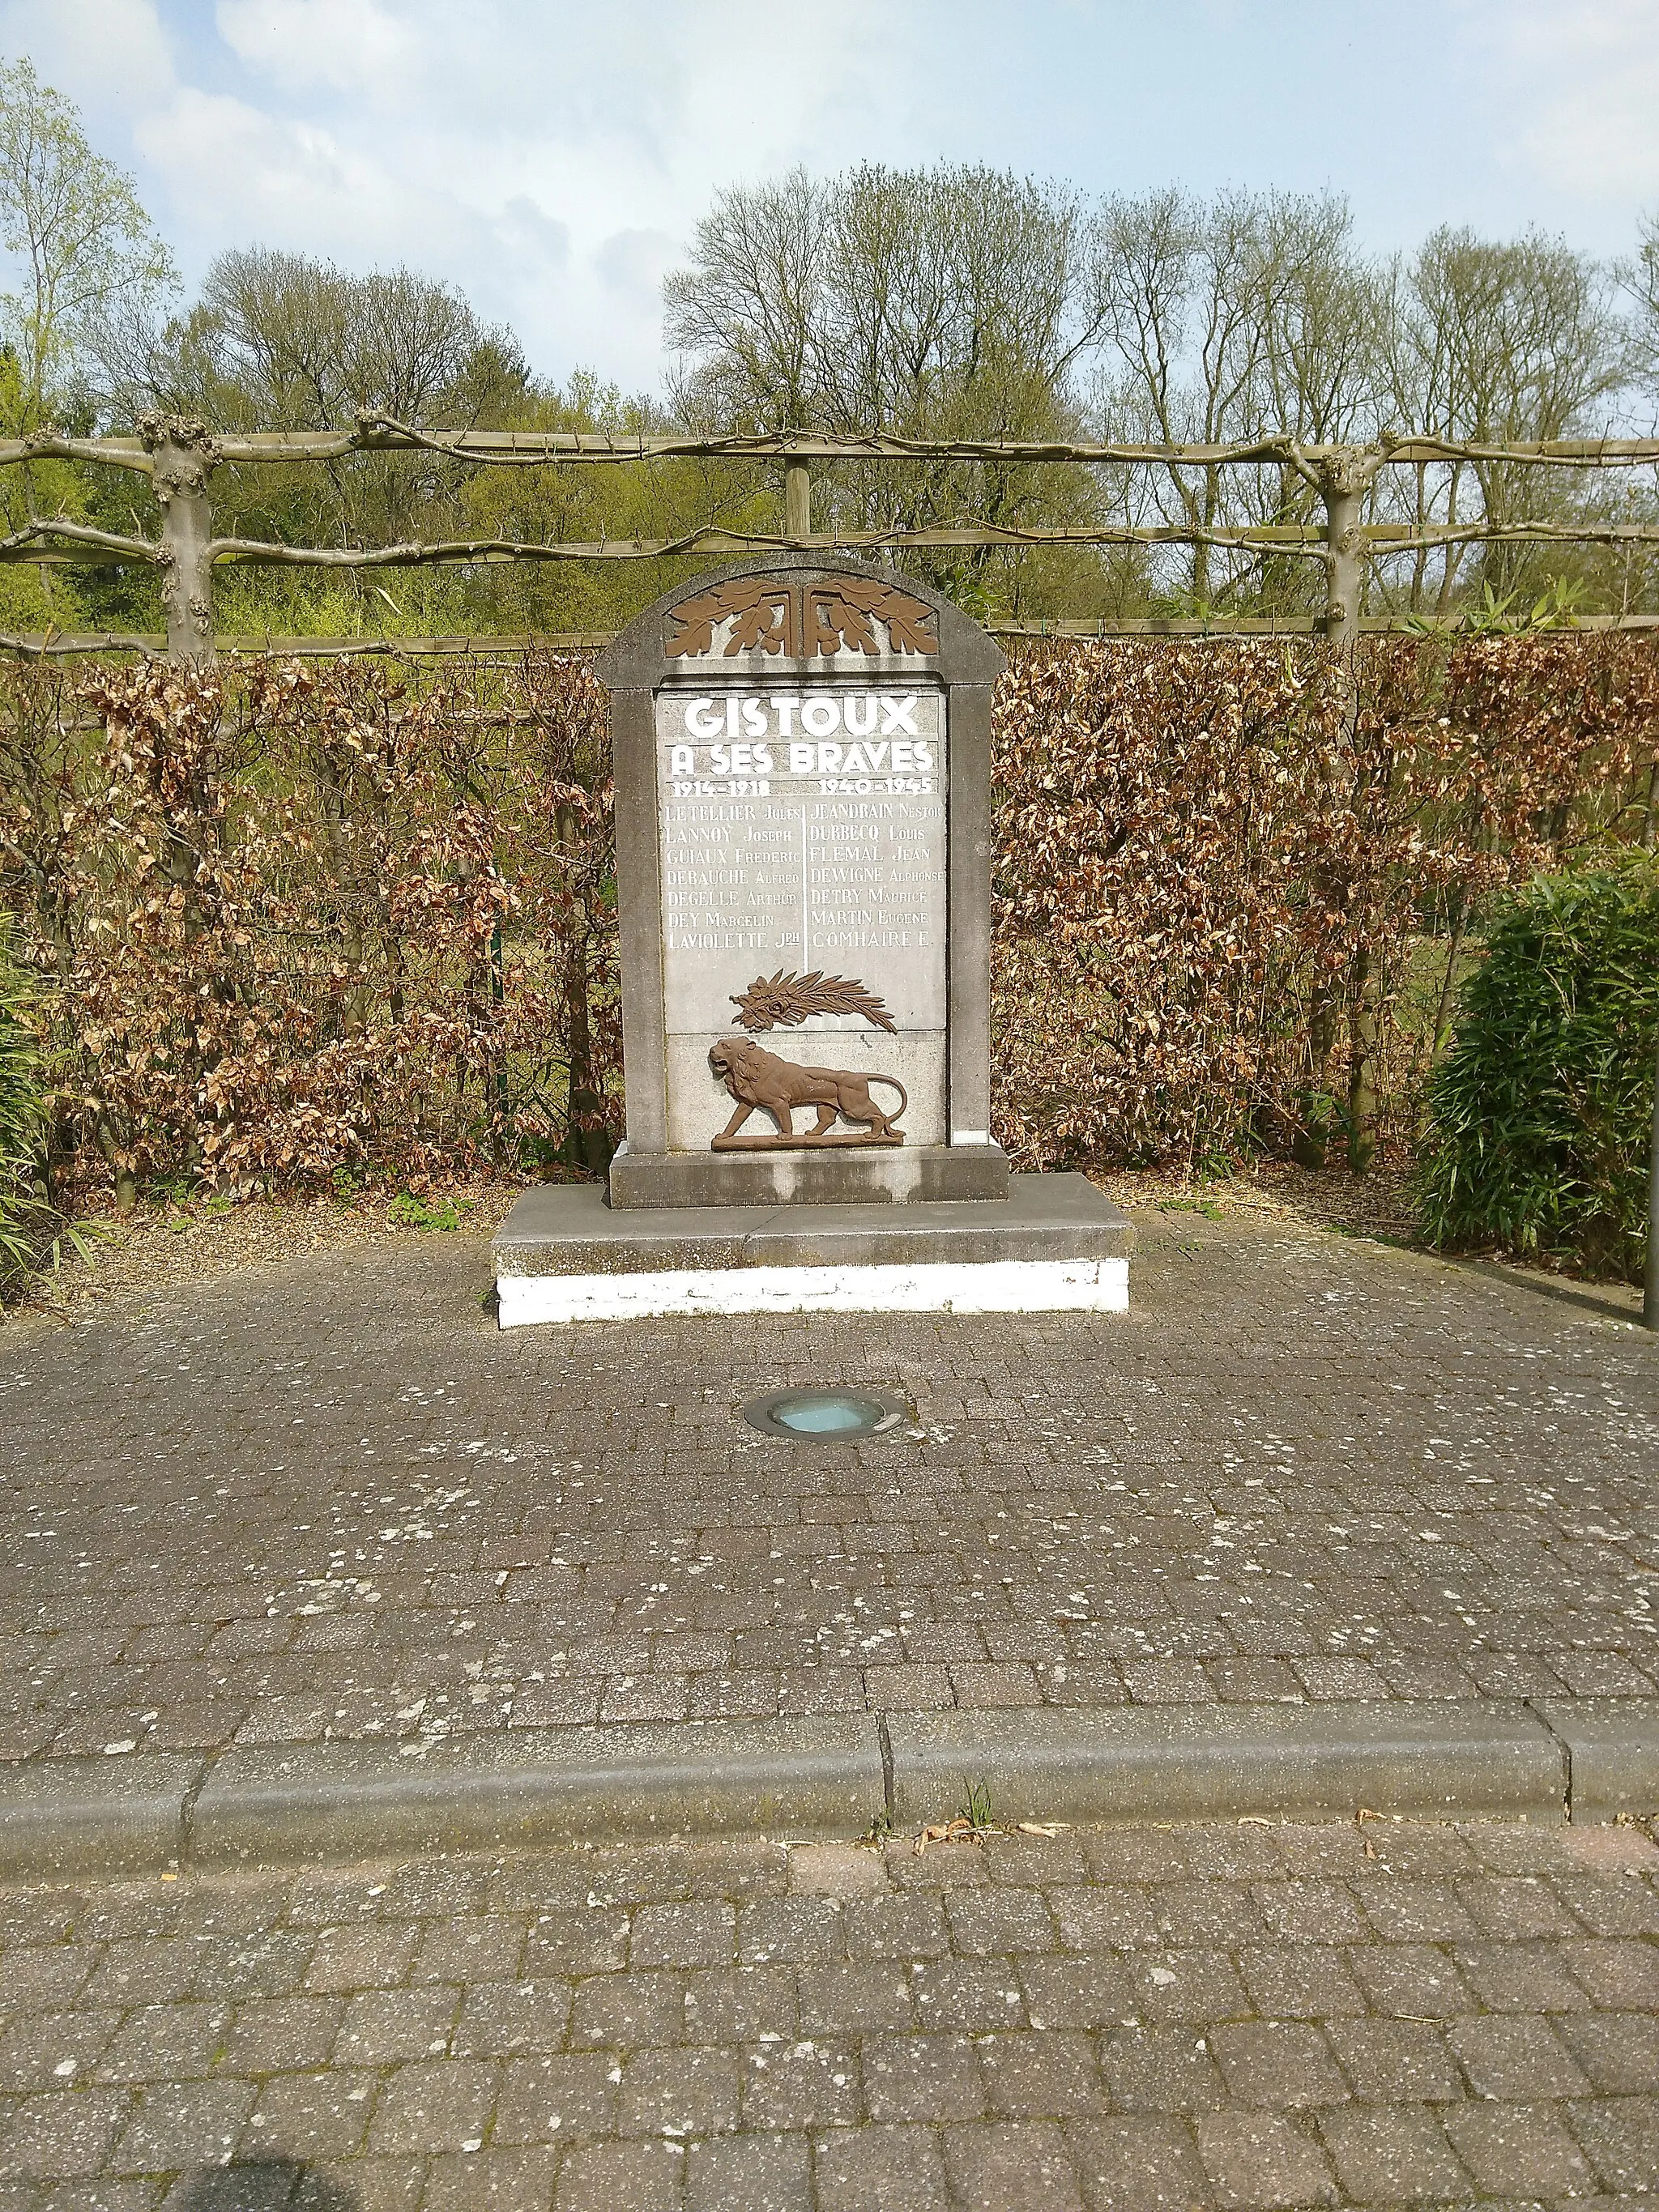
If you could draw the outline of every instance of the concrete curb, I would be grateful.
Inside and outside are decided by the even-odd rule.
[[[191,1858],[202,1864],[513,1847],[545,1840],[684,1833],[766,1832],[832,1837],[865,1830],[884,1802],[880,1745],[872,1723],[856,1717],[556,1729],[502,1732],[442,1741],[412,1757],[395,1744],[329,1744],[283,1750],[234,1747],[216,1763],[196,1802],[189,1839]]]
[[[1240,1706],[1180,1705],[890,1716],[895,1822],[904,1826],[963,1810],[970,1787],[983,1790],[993,1819],[1130,1822],[1259,1816],[1329,1820],[1367,1809],[1434,1819],[1562,1819],[1569,1776],[1562,1746],[1539,1717],[1523,1707],[1364,1703]]]
[[[1439,1820],[1591,1820],[1659,1812],[1659,1700],[1581,1700],[1522,1705],[1373,1703],[1048,1709],[495,1731],[413,1747],[380,1742],[232,1747],[214,1759],[161,1753],[27,1762],[0,1771],[0,1880],[78,1879],[191,1865],[287,1864],[617,1837],[760,1833],[791,1837],[857,1835],[884,1813],[901,1830],[961,1812],[980,1790],[994,1819],[1169,1823],[1246,1816],[1321,1820],[1371,1811]]]
[[[202,1779],[205,1762],[190,1756],[159,1753],[140,1757],[122,1755],[26,1762],[0,1771],[0,1879],[132,1874],[166,1866],[178,1858],[183,1840],[185,1812]]]
[[[1612,1821],[1620,1814],[1649,1814],[1659,1810],[1659,1711],[1651,1701],[1634,1698],[1576,1701],[1539,1701],[1534,1709],[1566,1747],[1570,1767],[1569,1802],[1573,1821]]]

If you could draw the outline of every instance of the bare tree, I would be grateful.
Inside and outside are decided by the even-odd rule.
[[[1075,367],[1097,336],[1098,317],[1088,300],[1087,219],[1071,191],[981,167],[947,165],[911,171],[866,165],[821,182],[798,170],[776,184],[724,191],[696,232],[690,262],[665,285],[666,341],[681,356],[673,393],[682,418],[698,425],[875,432],[894,436],[1043,438],[1080,425]],[[973,518],[1006,526],[1097,511],[1097,489],[1082,471],[1023,471],[971,464],[869,464],[844,466],[817,493],[817,518],[870,530]],[[972,603],[988,568],[1000,565],[1006,596],[1019,574],[1018,563],[977,551],[965,562],[927,564]]]
[[[121,362],[120,397],[129,415],[149,406],[198,417],[211,428],[338,428],[364,409],[433,428],[500,427],[523,404],[531,385],[528,371],[511,332],[484,324],[459,291],[404,269],[360,275],[297,254],[259,247],[222,253],[210,266],[197,305],[161,331],[133,332]],[[215,500],[240,532],[292,537],[295,532],[345,544],[430,528],[432,506],[452,509],[465,472],[442,457],[366,453],[327,467],[219,473]]]
[[[1510,242],[1481,240],[1468,229],[1441,228],[1391,275],[1389,358],[1395,418],[1450,440],[1489,443],[1544,441],[1608,428],[1633,367],[1629,333],[1616,310],[1613,273],[1590,256],[1534,232]],[[1560,517],[1584,495],[1572,475],[1496,462],[1459,462],[1417,471],[1413,521],[1540,520]],[[1437,612],[1447,610],[1465,572],[1463,555],[1453,548],[1435,564],[1421,553],[1413,562],[1410,604],[1421,605],[1432,587]],[[1533,556],[1525,548],[1484,548],[1476,574],[1498,592],[1514,588]]]
[[[1096,216],[1092,280],[1103,340],[1095,404],[1106,435],[1165,443],[1231,443],[1282,429],[1307,441],[1370,435],[1378,413],[1376,280],[1354,250],[1347,204],[1334,195],[1225,192],[1206,204],[1172,189],[1139,198],[1109,198]],[[1275,477],[1206,467],[1171,471],[1168,481],[1142,480],[1152,517],[1203,532],[1244,521],[1304,520],[1312,495],[1293,468]],[[1251,586],[1260,597],[1267,583],[1261,560],[1217,556],[1202,543],[1193,548],[1187,589],[1200,605]],[[1297,572],[1276,579],[1279,591],[1312,586]]]

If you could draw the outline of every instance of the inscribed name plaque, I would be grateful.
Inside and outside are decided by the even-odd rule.
[[[664,988],[668,1021],[670,1148],[721,1141],[710,1127],[709,1055],[732,1031],[792,1027],[791,1059],[802,1066],[848,1066],[890,1087],[882,1104],[912,1143],[945,1140],[947,860],[945,796],[948,770],[944,693],[936,683],[878,687],[852,677],[810,689],[663,690],[657,700]],[[858,1140],[858,1125],[845,1126],[823,1141]],[[747,1141],[799,1133],[750,1128]]]

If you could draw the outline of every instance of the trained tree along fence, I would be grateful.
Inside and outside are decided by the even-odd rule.
[[[872,555],[997,547],[1107,546],[1234,548],[1322,563],[1327,595],[1316,624],[1329,641],[1346,647],[1360,634],[1367,563],[1381,557],[1479,544],[1659,546],[1659,525],[1625,520],[1364,521],[1365,498],[1386,471],[1455,464],[1577,471],[1659,465],[1657,440],[1565,439],[1528,444],[1461,441],[1414,433],[1362,444],[1314,445],[1283,434],[1232,446],[916,440],[781,432],[764,435],[615,437],[586,433],[425,430],[367,412],[346,432],[216,433],[177,415],[145,416],[136,436],[75,438],[46,430],[0,443],[0,465],[57,459],[127,470],[148,477],[162,514],[159,538],[116,532],[60,515],[33,520],[0,542],[0,558],[152,563],[160,570],[168,657],[198,661],[214,654],[213,572],[229,563],[352,570],[504,562],[636,562],[793,550]],[[427,453],[473,468],[582,466],[680,458],[775,465],[783,475],[781,530],[773,534],[701,526],[674,538],[535,542],[495,537],[329,548],[214,535],[210,482],[215,466],[335,462],[368,452]],[[868,461],[914,464],[974,461],[1018,466],[1073,464],[1123,471],[1208,471],[1246,468],[1285,472],[1317,495],[1324,521],[1217,528],[1097,521],[1076,527],[958,525],[813,532],[813,470]],[[9,639],[14,649],[69,648],[70,641]],[[1218,618],[1202,625],[1212,635],[1229,626]]]
[[[1637,521],[1402,523],[1363,520],[1368,490],[1387,470],[1461,461],[1584,471],[1659,465],[1659,440],[1577,440],[1495,447],[1408,435],[1366,445],[1128,446],[777,435],[716,438],[426,431],[367,414],[349,432],[216,434],[177,416],[148,416],[129,439],[38,434],[0,445],[0,465],[52,457],[146,475],[162,518],[155,539],[43,517],[0,543],[4,559],[152,562],[161,574],[166,637],[4,639],[21,657],[0,698],[0,875],[49,1029],[57,1109],[51,1173],[62,1194],[190,1177],[225,1187],[294,1188],[369,1174],[407,1182],[489,1163],[601,1167],[620,1118],[611,799],[603,701],[582,663],[540,640],[272,640],[216,667],[212,579],[228,563],[367,569],[435,562],[620,562],[797,551],[873,555],[1010,544],[1243,545],[1322,564],[1324,602],[1312,617],[1012,625],[997,710],[995,928],[997,1134],[1025,1163],[1223,1163],[1262,1149],[1366,1168],[1379,1145],[1409,1147],[1421,1078],[1443,1045],[1469,934],[1492,892],[1598,843],[1655,845],[1659,784],[1659,664],[1639,616],[1595,618],[1530,637],[1479,637],[1364,612],[1368,566],[1394,555],[1475,543],[1659,544],[1659,526]],[[216,466],[334,461],[366,451],[427,451],[476,467],[579,467],[687,456],[771,465],[781,476],[781,529],[581,543],[485,538],[324,548],[214,535],[210,482]],[[1288,471],[1318,495],[1324,521],[1201,532],[1176,525],[1007,529],[982,525],[814,532],[814,471],[868,460]],[[112,657],[72,678],[58,656],[92,650]],[[378,660],[434,652],[420,680]]]

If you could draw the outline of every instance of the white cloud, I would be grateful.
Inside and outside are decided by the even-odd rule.
[[[238,58],[284,90],[302,90],[319,86],[349,92],[399,74],[412,56],[415,42],[409,26],[374,0],[220,0],[214,15],[219,33]]]
[[[1631,236],[1634,206],[1659,198],[1659,0],[1389,0],[1402,46],[1418,55],[1415,106],[1354,85],[1361,27],[1322,43],[1307,0],[1029,0],[1018,12],[989,0],[836,0],[834,8],[769,0],[0,0],[0,48],[31,53],[47,79],[82,105],[94,144],[137,173],[140,194],[192,280],[226,246],[264,243],[363,266],[404,263],[462,287],[486,317],[511,323],[538,369],[562,378],[580,363],[637,389],[659,379],[659,286],[717,188],[802,163],[823,173],[861,160],[921,162],[943,154],[1071,173],[1090,190],[1163,180],[1281,182],[1326,174],[1383,209],[1403,198],[1402,243],[1429,210],[1499,230],[1534,219],[1608,243]],[[1298,171],[1267,114],[1298,116]],[[1339,112],[1347,119],[1323,142],[1315,126]]]
[[[1659,0],[1485,0],[1473,13],[1500,70],[1508,106],[1508,154],[1553,187],[1577,200],[1652,198],[1659,188]]]
[[[154,0],[6,0],[0,10],[0,45],[8,53],[27,53],[45,81],[72,94],[80,105],[93,111],[140,111],[166,95],[173,81],[173,66],[166,34]]]
[[[0,33],[88,109],[88,123],[117,114],[127,146],[96,141],[137,168],[142,195],[193,275],[225,246],[262,243],[320,255],[350,266],[404,262],[462,286],[485,314],[511,321],[538,368],[560,377],[581,362],[637,389],[658,379],[660,282],[717,185],[803,161],[825,169],[860,157],[912,158],[930,149],[913,137],[915,104],[926,96],[919,39],[938,0],[843,0],[833,25],[769,0],[636,0],[601,10],[558,0],[0,0]]]

